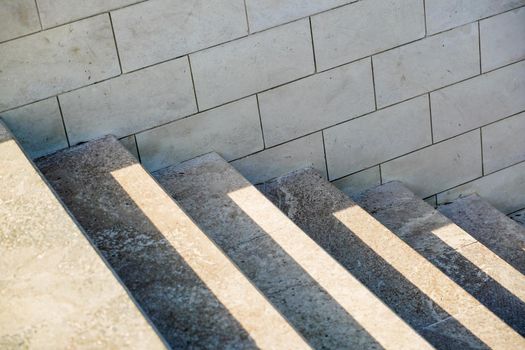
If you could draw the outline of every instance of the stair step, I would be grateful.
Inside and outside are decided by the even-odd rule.
[[[524,226],[525,226],[525,209],[518,211],[511,214],[509,217],[513,220]]]
[[[290,218],[345,266],[349,272],[358,278],[382,300],[422,334],[433,345],[439,348],[447,348],[451,342],[452,337],[462,337],[471,342],[470,347],[483,346],[482,341],[496,347],[523,344],[522,338],[491,313],[479,309],[480,304],[432,264],[421,256],[414,248],[408,245],[310,168],[287,175],[265,184],[262,189]],[[429,325],[446,322],[455,325],[454,332],[446,333],[430,333],[425,330]],[[459,342],[454,345],[466,347],[464,342]]]
[[[306,343],[287,322],[246,278],[238,270],[235,266],[164,191],[136,160],[114,137],[108,136],[41,159],[37,162],[40,168],[126,286],[172,348],[223,348],[307,348]]]
[[[525,274],[525,227],[517,223],[504,214],[477,195],[471,195],[471,196],[460,198],[449,204],[440,206],[439,211],[481,243],[490,249],[505,261],[523,274]]]
[[[340,349],[347,348],[423,349],[431,347],[423,339],[295,225],[219,155],[212,153],[153,173],[164,187],[184,208],[203,229],[225,252],[295,327],[314,348]]]
[[[39,348],[73,349],[97,347],[101,348],[144,349],[164,349],[165,345],[134,303],[64,207],[10,133],[0,120],[0,269],[1,273],[0,292],[0,349]]]

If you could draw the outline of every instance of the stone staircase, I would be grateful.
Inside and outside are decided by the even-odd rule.
[[[462,198],[437,210],[415,196],[399,182],[387,183],[349,198],[311,169],[303,169],[255,187],[217,154],[212,153],[149,174],[114,137],[109,136],[38,159],[34,168],[6,128],[0,127],[0,348],[108,348],[299,349],[516,349],[525,348],[525,227],[504,215],[476,196]]]

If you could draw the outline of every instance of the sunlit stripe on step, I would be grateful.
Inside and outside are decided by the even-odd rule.
[[[310,349],[309,345],[302,338],[224,254],[197,226],[145,171],[140,165],[137,164],[111,172],[113,177],[148,218],[164,236],[220,302],[226,307],[231,314],[242,326],[255,342],[258,347],[265,349]]]
[[[467,329],[492,349],[525,349],[525,340],[517,333],[443,273],[436,267],[357,205],[337,212],[333,215],[380,256],[443,309],[451,315]]]
[[[457,249],[460,254],[472,263],[478,268],[492,278],[518,298],[525,302],[525,276],[481,243],[477,242]],[[438,237],[448,245],[453,246],[449,238],[454,237],[466,240],[468,239],[476,241],[475,239],[455,224],[450,224],[434,230],[431,232]]]
[[[228,196],[258,225],[300,266],[335,300],[385,349],[432,349],[431,345],[401,319],[380,300],[299,228],[294,224],[277,208],[256,189],[250,186],[229,193]]]

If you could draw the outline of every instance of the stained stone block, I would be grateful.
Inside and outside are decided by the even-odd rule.
[[[22,0],[10,1],[8,0],[0,2],[0,42],[12,39],[17,37],[35,32],[41,29],[40,26],[37,9],[34,0]]]

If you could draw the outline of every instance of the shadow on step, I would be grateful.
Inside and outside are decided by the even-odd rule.
[[[257,347],[250,335],[192,269],[184,259],[128,195],[126,190],[111,175],[112,170],[118,170],[136,164],[131,158],[126,161],[121,159],[111,164],[106,160],[101,160],[102,164],[97,164],[98,158],[84,158],[82,153],[71,152],[66,156],[40,160],[38,165],[49,181],[79,222],[134,298],[172,348],[199,348],[206,349],[229,348],[239,348],[248,349]],[[103,167],[109,167],[104,171],[97,171]],[[83,166],[87,161],[91,166]],[[141,184],[129,184],[136,187]]]

